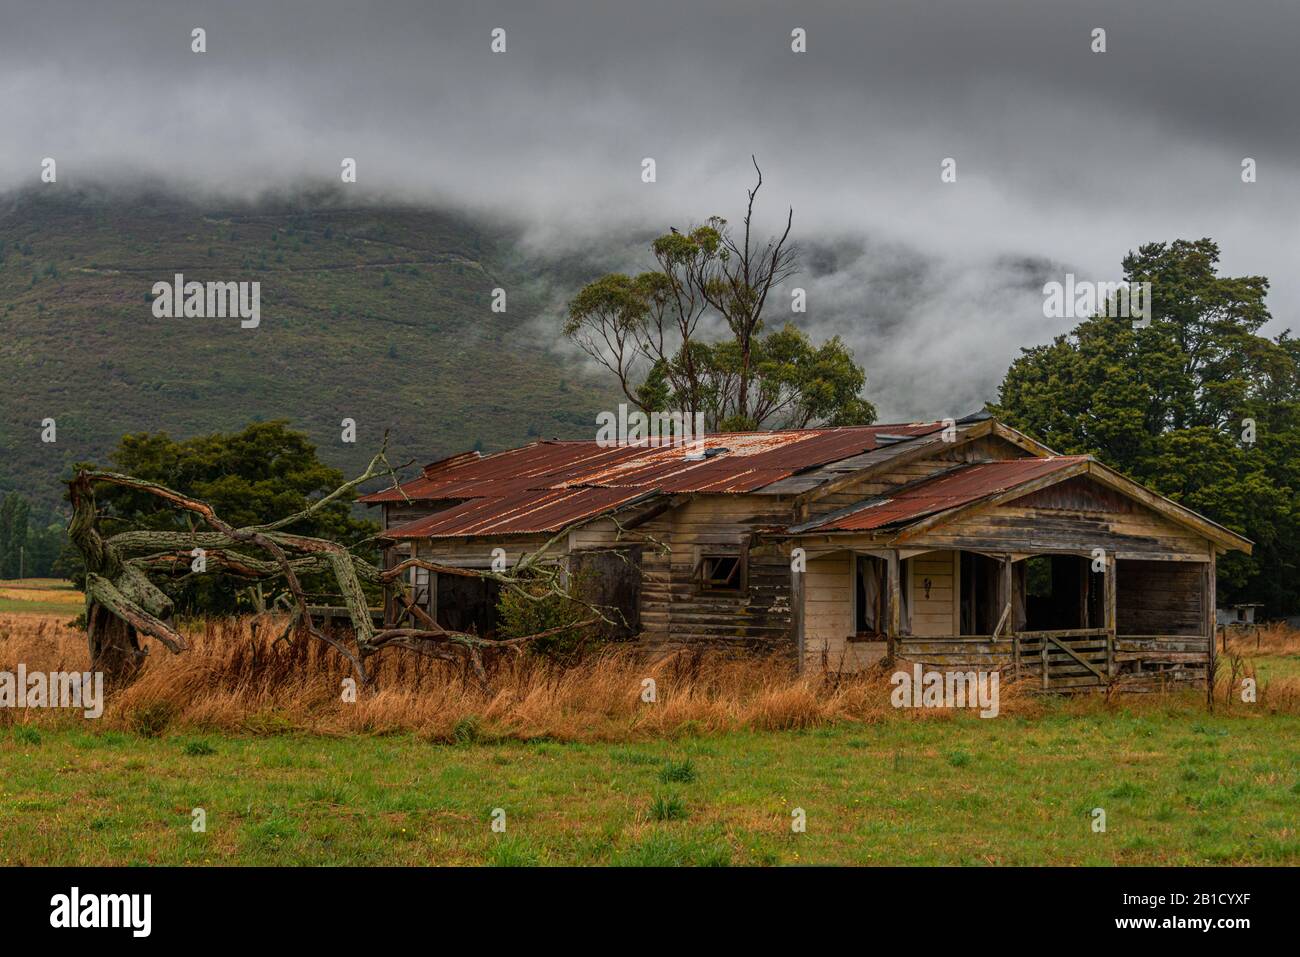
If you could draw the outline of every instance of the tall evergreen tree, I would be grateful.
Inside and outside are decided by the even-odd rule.
[[[1219,248],[1211,239],[1146,244],[1122,261],[1126,281],[1151,283],[1151,322],[1142,328],[1129,319],[1095,315],[1049,344],[1024,350],[1008,371],[992,411],[1011,425],[1029,432],[1062,453],[1092,453],[1134,479],[1256,541],[1253,556],[1227,555],[1220,562],[1220,601],[1263,601],[1269,614],[1291,613],[1300,606],[1300,344],[1286,332],[1272,339],[1258,333],[1271,316],[1264,302],[1269,281],[1263,276],[1226,277],[1218,274]]]

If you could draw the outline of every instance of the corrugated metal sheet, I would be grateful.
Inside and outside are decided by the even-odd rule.
[[[1017,459],[977,464],[955,470],[899,491],[895,494],[864,502],[858,509],[832,517],[820,525],[802,526],[801,530],[822,532],[835,531],[863,531],[912,522],[927,516],[998,494],[1055,472],[1061,471],[1088,460],[1088,456],[1055,456],[1055,457]]]
[[[512,496],[474,498],[419,520],[387,530],[383,537],[400,540],[433,537],[484,536],[504,534],[533,534],[559,531],[582,519],[603,514],[653,494],[641,490],[580,488],[542,491],[525,490]]]
[[[739,493],[753,491],[806,470],[876,449],[878,434],[921,436],[943,429],[941,422],[861,427],[709,435],[686,445],[659,444],[603,448],[591,442],[542,442],[487,456],[461,455],[427,465],[419,479],[360,498],[367,504],[410,500],[465,499],[463,504],[386,533],[387,537],[413,537],[502,534],[556,531],[580,519],[597,515],[649,493]]]

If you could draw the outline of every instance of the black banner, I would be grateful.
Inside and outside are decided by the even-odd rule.
[[[697,937],[760,941],[784,928],[839,934],[847,927],[883,926],[973,940],[971,936],[1050,932],[1073,942],[1129,937],[1179,940],[1196,935],[1231,948],[1233,940],[1260,930],[1277,934],[1295,924],[1295,871],[1286,869],[829,869],[823,868],[682,870],[556,869],[243,869],[35,868],[0,870],[0,906],[8,942],[77,937],[136,945],[152,942],[375,944],[377,935],[443,933],[457,926],[495,944],[510,940],[534,944],[561,934],[602,935],[610,944],[647,935],[665,942],[684,917],[700,918]]]

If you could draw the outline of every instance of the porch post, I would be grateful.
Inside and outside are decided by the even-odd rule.
[[[887,644],[887,656],[891,663],[895,658],[900,631],[901,615],[901,571],[898,550],[891,550],[886,558],[889,601],[889,613],[886,632]]]
[[[1104,606],[1107,650],[1107,673],[1109,677],[1114,677],[1116,673],[1115,650],[1117,627],[1117,562],[1113,553],[1107,553],[1105,568],[1105,597]]]
[[[1007,555],[1000,564],[999,592],[1002,609],[1000,619],[1001,629],[1011,637],[1013,656],[1013,680],[1018,680],[1020,671],[1020,654],[1019,637],[1015,628],[1013,608],[1013,573],[1011,556]],[[997,629],[995,629],[994,641],[998,636]]]
[[[1217,602],[1217,555],[1211,545],[1210,559],[1203,569],[1202,600],[1205,606],[1203,612],[1208,648],[1206,687],[1206,697],[1207,709],[1213,705],[1213,687],[1217,663],[1216,638],[1217,620],[1216,610]],[[1226,645],[1226,627],[1225,629],[1225,647]]]
[[[805,596],[806,592],[804,579],[807,572],[795,569],[794,562],[790,560],[791,572],[791,595],[792,619],[798,662],[797,667],[800,674],[805,670]]]

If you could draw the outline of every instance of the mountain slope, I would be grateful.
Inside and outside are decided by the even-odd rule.
[[[202,207],[158,196],[113,197],[53,192],[53,188],[9,196],[0,206],[0,487],[17,488],[43,504],[54,504],[62,492],[57,479],[75,461],[102,460],[123,432],[164,430],[177,437],[241,427],[251,421],[285,417],[312,436],[325,460],[351,473],[362,469],[388,428],[393,462],[418,461],[475,447],[492,450],[537,437],[591,435],[596,411],[614,401],[605,383],[589,379],[546,347],[555,327],[537,320],[542,296],[507,233],[488,231],[450,214],[406,208],[349,208],[326,196],[310,202],[260,204],[255,207]],[[153,285],[180,272],[187,281],[261,281],[261,326],[242,330],[238,318],[155,318],[148,296]],[[41,421],[57,421],[57,443],[41,443]],[[357,421],[356,444],[341,442],[342,419]],[[507,312],[492,312],[492,289],[507,290]]]

